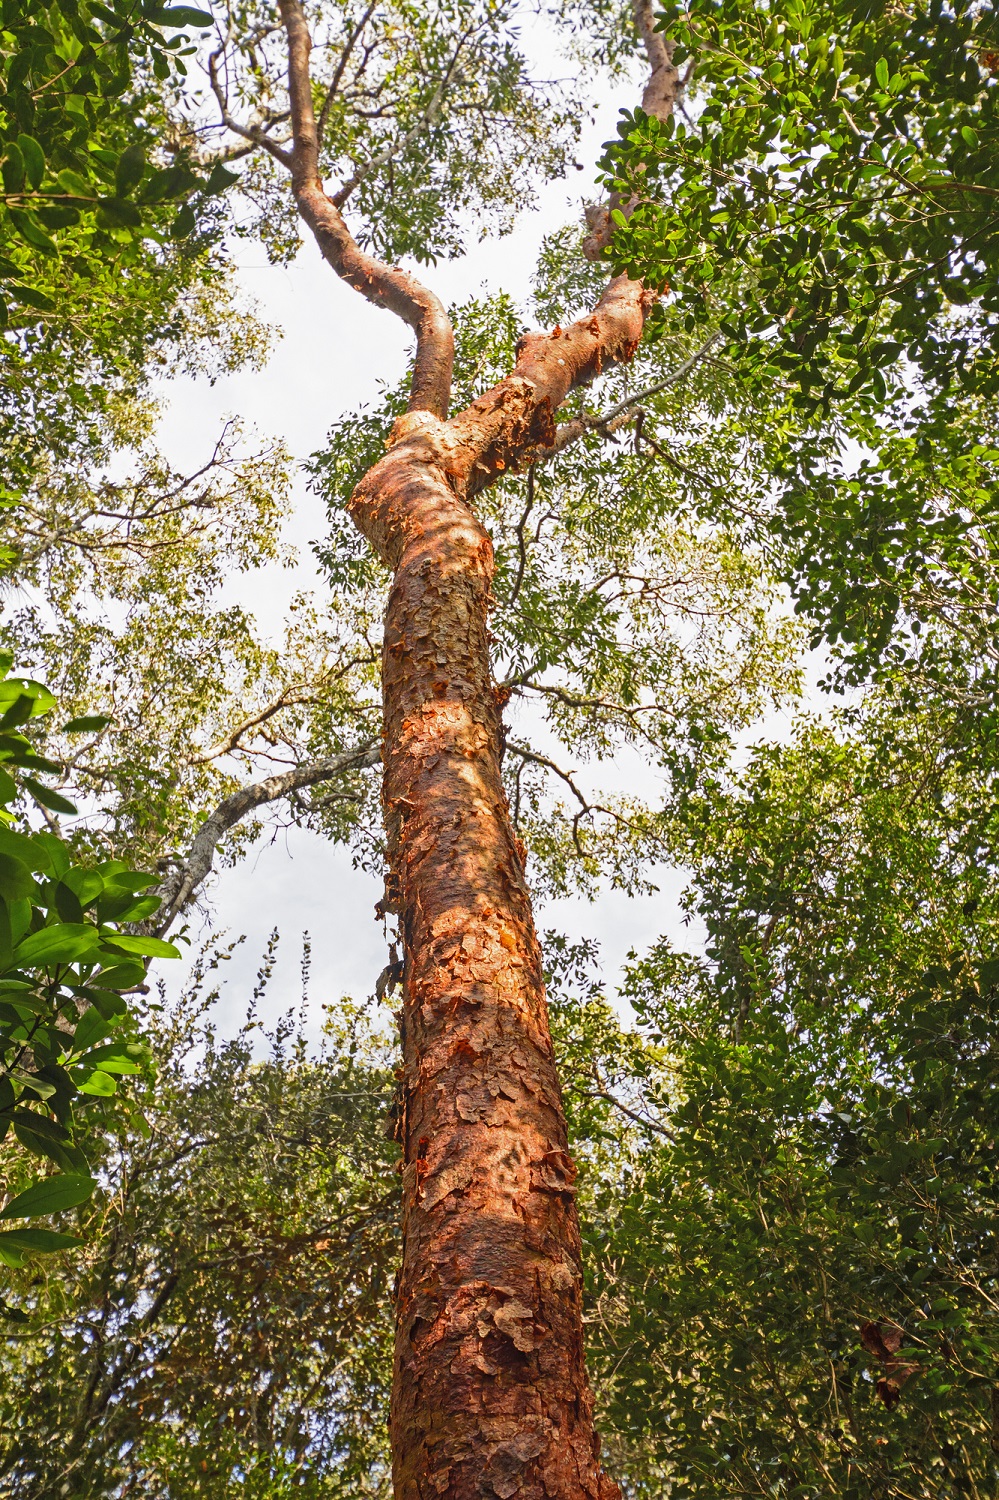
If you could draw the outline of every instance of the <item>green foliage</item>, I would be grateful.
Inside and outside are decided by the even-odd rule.
[[[136,1097],[149,1125],[141,1134],[125,1121],[93,1132],[91,1150],[101,1160],[102,1189],[81,1217],[87,1242],[67,1265],[15,1278],[10,1307],[18,1319],[0,1357],[0,1476],[11,1500],[60,1494],[88,1499],[134,1488],[151,1497],[271,1500],[290,1493],[325,1500],[390,1496],[385,1427],[391,1367],[391,1282],[398,1254],[398,1176],[382,1124],[393,1087],[385,1043],[364,1012],[346,1002],[331,1008],[318,1050],[290,1016],[265,1037],[253,1010],[232,1040],[220,1039],[209,1017],[219,971],[232,950],[218,950],[200,962],[190,992],[175,1006],[144,1017],[156,1050],[156,1081],[140,1080]],[[255,993],[263,999],[275,950],[272,939]]]
[[[3,190],[0,199],[0,326],[19,326],[59,312],[46,262],[66,257],[96,263],[104,259],[119,260],[140,234],[181,237],[189,231],[171,208],[171,224],[155,206],[188,198],[193,190],[221,191],[235,176],[224,171],[206,183],[180,157],[159,168],[147,161],[147,147],[155,142],[143,120],[124,133],[122,101],[135,92],[136,75],[148,66],[157,80],[175,79],[187,72],[182,58],[194,51],[181,27],[201,29],[212,24],[212,16],[189,7],[168,8],[137,0],[110,0],[109,5],[69,0],[7,0],[0,18],[0,170]]]
[[[20,1149],[4,1162],[9,1198],[0,1219],[18,1221],[60,1213],[86,1200],[96,1185],[78,1138],[98,1119],[134,1113],[130,1099],[119,1096],[120,1080],[140,1074],[150,1057],[122,994],[144,982],[146,957],[177,957],[177,950],[163,941],[124,930],[121,925],[139,923],[158,909],[159,899],[141,894],[156,881],[118,861],[92,865],[74,863],[64,842],[55,833],[19,828],[11,805],[23,792],[47,812],[75,812],[73,805],[34,776],[59,769],[37,753],[32,737],[19,729],[50,712],[55,700],[39,683],[7,676],[12,660],[7,655],[0,690],[0,1132],[0,1141],[12,1134]],[[0,1263],[16,1269],[32,1252],[61,1250],[79,1244],[78,1238],[35,1226],[15,1224],[0,1231]],[[58,1173],[16,1191],[32,1158],[39,1158]]]
[[[638,206],[617,225],[611,257],[672,291],[673,306],[688,328],[720,326],[743,383],[809,419],[789,435],[773,467],[775,565],[795,590],[799,608],[845,663],[846,681],[894,669],[903,659],[939,683],[958,673],[957,690],[993,693],[980,674],[970,683],[933,627],[941,615],[953,622],[960,594],[971,629],[984,644],[996,602],[991,515],[997,360],[996,234],[999,55],[994,6],[930,1],[900,10],[880,3],[798,0],[757,8],[702,0],[668,10],[661,23],[678,43],[676,60],[693,68],[696,110],[663,123],[637,112],[624,118],[605,162],[610,184]]]
[[[797,630],[776,608],[764,562],[738,512],[755,501],[778,429],[768,408],[744,397],[725,369],[696,359],[685,378],[643,397],[641,437],[632,418],[624,443],[609,443],[597,424],[551,462],[507,477],[477,499],[477,510],[490,530],[496,551],[494,672],[510,703],[505,765],[514,820],[535,861],[531,874],[539,892],[594,891],[601,877],[631,890],[644,888],[647,864],[671,848],[670,803],[728,755],[734,735],[770,704],[789,700],[798,689]],[[384,589],[385,580],[344,511],[352,487],[383,447],[385,433],[406,400],[402,386],[387,393],[380,409],[347,417],[332,429],[327,450],[312,459],[314,478],[330,509],[330,537],[317,551],[342,605],[353,591]],[[496,381],[509,366],[522,317],[510,299],[498,295],[454,309],[458,340],[454,401],[463,405]],[[608,409],[673,375],[693,348],[675,326],[669,339],[642,350],[629,370],[607,376],[599,398]],[[622,752],[636,753],[661,774],[662,792],[646,797],[603,796],[579,762],[599,764]],[[553,248],[545,261],[552,273],[538,289],[539,301],[556,302],[560,275],[570,282],[566,299],[579,295],[578,236],[566,255]],[[692,485],[725,495],[731,526],[690,515],[685,503]],[[563,422],[600,411],[585,393],[576,408],[559,413]]]
[[[693,910],[708,928],[705,960],[684,957],[663,942],[631,966],[623,992],[641,1023],[638,1035],[622,1030],[587,973],[587,953],[554,954],[556,1019],[573,1119],[584,1143],[584,1239],[589,1259],[590,1337],[609,1446],[631,1496],[918,1500],[992,1494],[996,1483],[996,1157],[997,885],[994,855],[994,762],[968,761],[966,726],[933,703],[922,717],[896,715],[889,700],[825,725],[803,723],[790,746],[758,748],[744,772],[709,793],[689,823]]]
[[[350,197],[357,238],[390,262],[407,255],[423,263],[463,253],[471,212],[478,226],[506,232],[531,196],[536,178],[561,175],[576,135],[579,107],[563,83],[532,78],[521,47],[515,6],[478,0],[423,4],[400,0],[374,7],[350,0],[337,6],[309,6],[317,112],[322,112],[321,170]],[[246,0],[232,8],[228,37],[218,70],[229,116],[245,128],[271,130],[285,120],[287,63],[283,33],[273,30],[273,8],[259,0]],[[258,212],[239,231],[261,235],[276,259],[294,254],[300,242],[285,169],[260,150],[250,159],[240,185]],[[218,114],[218,101],[206,90],[204,98],[188,93],[176,100],[188,134],[199,135]],[[233,134],[230,145],[245,155],[245,137]]]
[[[670,282],[693,323],[723,314],[732,337],[745,347],[745,368],[758,380],[791,379],[806,407],[862,392],[875,404],[885,400],[887,375],[902,353],[927,382],[995,394],[996,220],[999,191],[998,58],[994,8],[959,0],[953,7],[929,0],[901,11],[875,0],[860,5],[832,0],[791,0],[755,10],[723,0],[699,0],[687,9],[672,8],[661,23],[678,42],[677,61],[693,58],[706,97],[695,124],[630,116],[620,125],[619,187],[668,190],[670,207],[642,206],[615,234],[614,259]],[[733,258],[753,273],[753,293],[742,306],[718,305],[718,291]],[[973,320],[953,311],[973,304]]]

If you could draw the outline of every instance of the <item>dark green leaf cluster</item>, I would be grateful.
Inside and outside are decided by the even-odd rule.
[[[63,255],[85,260],[118,255],[142,233],[182,239],[194,230],[197,217],[189,199],[196,188],[212,195],[236,180],[220,163],[205,182],[179,157],[154,171],[145,158],[151,136],[141,117],[128,127],[123,117],[123,101],[132,104],[138,72],[147,67],[162,82],[184,72],[183,58],[194,50],[176,28],[211,26],[211,15],[188,6],[170,8],[140,0],[112,0],[109,5],[80,0],[7,0],[0,17],[0,272],[0,326],[19,326],[58,311],[58,291],[47,286],[46,261]],[[179,200],[182,206],[165,220],[161,206]]]
[[[120,1078],[140,1074],[149,1058],[122,993],[143,984],[146,958],[178,956],[173,945],[120,928],[147,919],[159,906],[158,898],[141,895],[156,880],[116,860],[91,867],[73,863],[64,841],[52,832],[18,828],[9,807],[22,791],[48,811],[73,812],[74,807],[35,776],[60,769],[37,754],[31,738],[18,727],[52,710],[53,698],[38,683],[5,676],[0,685],[0,1129],[0,1140],[12,1133],[24,1152],[58,1169],[55,1177],[45,1178],[13,1196],[0,1217],[14,1221],[57,1213],[83,1201],[96,1187],[77,1139],[93,1113],[132,1109],[128,1101],[117,1099]],[[18,1268],[30,1252],[61,1250],[79,1241],[50,1229],[25,1224],[0,1230],[0,1263]],[[17,1176],[27,1158],[14,1156],[7,1170]],[[69,731],[86,729],[90,720],[69,723]]]
[[[744,369],[758,381],[789,380],[807,410],[850,396],[881,403],[901,355],[933,386],[996,392],[995,335],[999,304],[995,232],[999,210],[999,44],[992,5],[927,0],[901,11],[878,0],[789,0],[749,9],[730,0],[699,0],[686,9],[671,8],[662,23],[678,42],[677,61],[691,57],[706,95],[695,123],[675,116],[664,123],[639,113],[625,118],[605,164],[618,190],[649,198],[628,218],[620,213],[613,258],[659,283],[667,279],[693,322],[720,317],[744,354]],[[725,266],[739,260],[753,276],[744,303],[734,305],[723,296]],[[974,323],[952,313],[973,305]]]
[[[706,960],[690,959],[662,943],[630,969],[624,992],[640,1020],[645,1047],[609,1026],[606,1007],[576,979],[576,1000],[561,1009],[570,1031],[568,1094],[622,1142],[619,1173],[596,1172],[585,1190],[585,1239],[591,1259],[591,1328],[607,1429],[630,1495],[713,1500],[764,1494],[798,1500],[949,1500],[991,1493],[996,1484],[996,1265],[999,973],[996,963],[995,758],[969,766],[956,753],[968,731],[938,703],[900,719],[888,701],[830,725],[804,726],[789,746],[760,749],[732,785],[717,788],[691,825],[692,906],[707,929]]]

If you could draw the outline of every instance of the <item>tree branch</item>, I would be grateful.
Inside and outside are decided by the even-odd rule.
[[[337,206],[323,190],[319,167],[319,138],[313,102],[310,67],[311,37],[301,0],[278,0],[288,40],[290,98],[293,141],[289,159],[293,192],[300,214],[311,230],[325,259],[342,279],[375,304],[393,312],[414,329],[417,341],[409,409],[445,418],[449,405],[454,356],[454,333],[444,306],[435,295],[404,270],[390,267],[359,249]]]
[[[354,28],[343,48],[325,97],[320,114],[317,130],[320,146],[325,135],[333,101],[354,47],[376,8],[377,0],[371,0],[361,19]]]
[[[250,730],[257,728],[284,708],[310,701],[310,686],[305,683],[293,683],[285,688],[256,713],[248,716],[228,734],[205,750],[190,755],[185,759],[188,765],[206,764],[235,750],[243,736]]]
[[[474,28],[469,28],[460,38],[442,78],[420,118],[395,144],[388,147],[355,172],[349,180],[337,191],[332,200],[337,207],[342,207],[356,187],[360,185],[372,172],[396,159],[434,120],[463,48]],[[320,125],[320,141],[322,137],[322,129]]]
[[[322,761],[304,762],[291,770],[242,787],[223,800],[201,826],[181,865],[166,878],[154,894],[160,894],[162,905],[154,920],[154,929],[159,935],[166,931],[180,912],[189,904],[212,869],[216,849],[224,833],[257,808],[304,788],[328,781],[348,771],[368,768],[378,763],[381,751],[375,742],[367,742],[354,749]]]
[[[228,35],[222,45],[211,53],[208,60],[208,69],[211,88],[218,104],[222,123],[227,129],[251,143],[264,148],[287,169],[291,170],[292,160],[290,153],[284,148],[286,143],[279,143],[272,140],[261,126],[250,124],[241,124],[232,116],[228,106],[228,99],[219,79],[218,70],[220,60],[224,57],[230,38]],[[275,116],[274,123],[287,116]]]
[[[629,397],[603,413],[595,415],[583,415],[559,426],[556,430],[555,439],[549,447],[538,451],[532,456],[532,463],[545,463],[591,431],[604,436],[609,436],[626,425],[638,414],[635,409],[643,402],[675,385],[698,364],[708,358],[710,351],[722,337],[716,330],[706,341],[663,380]]]

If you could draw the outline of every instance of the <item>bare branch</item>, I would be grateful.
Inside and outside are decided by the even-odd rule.
[[[354,47],[376,8],[377,0],[371,0],[364,14],[350,35],[343,49],[326,94],[320,114],[317,128],[320,145],[325,135],[333,101]]]
[[[232,32],[225,41],[210,54],[208,61],[209,80],[218,105],[223,125],[233,133],[252,143],[265,149],[288,169],[292,169],[292,155],[284,148],[286,143],[274,142],[263,126],[251,123],[242,124],[233,117],[228,106],[228,98],[219,78],[219,63],[223,59]],[[273,116],[272,124],[287,118],[286,114]]]
[[[634,419],[638,414],[635,409],[643,402],[677,384],[701,362],[708,360],[711,350],[722,337],[716,329],[707,340],[663,380],[634,394],[603,413],[592,415],[585,414],[558,427],[552,445],[532,454],[532,463],[545,463],[591,431],[608,437]]]
[[[443,94],[444,84],[438,86],[426,110],[420,118],[401,139],[378,154],[369,161],[341,186],[333,196],[331,201],[339,208],[343,206],[353,191],[373,172],[397,159],[419,135],[423,133],[438,111]]]
[[[369,741],[349,751],[322,761],[304,762],[289,771],[243,787],[223,800],[201,826],[181,865],[167,877],[155,893],[161,895],[162,905],[155,919],[155,932],[164,933],[179,914],[191,901],[212,869],[216,849],[224,833],[256,809],[304,788],[328,781],[346,772],[375,766],[381,757],[377,743]]]
[[[657,1132],[674,1143],[676,1138],[673,1132],[658,1122],[640,1114],[633,1110],[614,1095],[601,1075],[596,1062],[592,1060],[590,1071],[596,1087],[591,1090],[575,1090],[584,1097],[604,1099],[639,1126]]]
[[[197,752],[186,758],[186,765],[206,764],[234,751],[245,734],[263,724],[284,708],[312,701],[316,691],[311,683],[293,683],[284,688],[256,713],[248,716],[228,734],[203,751]]]

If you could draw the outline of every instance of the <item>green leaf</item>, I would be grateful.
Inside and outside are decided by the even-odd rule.
[[[105,991],[114,994],[115,999],[120,998],[116,992],[130,990],[143,983],[146,977],[145,968],[138,959],[130,962],[124,961],[104,968],[93,978],[93,985],[99,988],[88,988],[88,993],[93,993],[95,1004]]]
[[[38,1228],[25,1228],[0,1232],[0,1247],[28,1253],[52,1253],[79,1245],[83,1242],[79,1237]]]
[[[58,878],[64,877],[72,867],[69,852],[64,841],[53,833],[46,831],[41,831],[33,835],[34,841],[43,843],[50,855],[50,868],[53,874]]]
[[[6,970],[11,966],[14,941],[10,910],[7,900],[0,899],[0,973]]]
[[[156,25],[174,28],[189,26],[193,27],[206,28],[214,25],[214,19],[211,14],[186,5],[169,7],[165,6],[156,7],[147,14],[147,19]]]
[[[43,684],[32,679],[20,677],[7,679],[0,686],[0,705],[7,702],[16,703],[23,697],[28,697],[31,705],[28,717],[37,717],[48,712],[55,706],[56,700],[52,694]],[[17,722],[26,722],[22,718]]]
[[[87,907],[103,892],[105,884],[103,877],[98,871],[79,866],[73,866],[62,873],[62,883],[72,891],[83,907]]]
[[[99,190],[79,174],[68,169],[59,172],[56,179],[60,186],[69,194],[88,200],[95,200],[99,195]]]
[[[23,159],[26,177],[31,186],[37,190],[41,185],[45,171],[45,155],[39,143],[32,136],[23,134],[18,136],[17,143]]]
[[[38,1181],[11,1200],[0,1213],[0,1220],[50,1215],[76,1206],[90,1198],[97,1184],[92,1177],[64,1173]]]
[[[113,1027],[100,1013],[95,1006],[90,1006],[76,1027],[73,1038],[73,1050],[80,1053],[88,1051],[102,1042],[111,1034]]]
[[[977,133],[970,125],[962,125],[960,133],[963,139],[968,146],[975,149],[979,144],[979,138]]]
[[[142,201],[149,203],[157,202],[181,196],[198,185],[198,178],[184,163],[176,163],[170,167],[155,172],[146,184],[142,194]]]
[[[74,733],[95,732],[102,729],[112,722],[111,716],[98,714],[77,716],[61,727],[63,733]]]
[[[230,170],[222,162],[216,162],[207,180],[206,191],[213,195],[221,193],[239,181],[239,174]]]
[[[86,925],[72,924],[67,923],[43,928],[25,938],[15,949],[14,959],[17,966],[31,967],[76,962],[90,955],[95,955],[98,944],[98,936],[96,928]]]
[[[128,1014],[127,1004],[118,992],[94,986],[75,987],[74,992],[82,998],[89,999],[97,1012],[106,1020],[111,1023]],[[141,983],[145,974],[141,974],[135,983]]]
[[[55,887],[55,904],[57,912],[64,922],[72,924],[82,924],[84,917],[82,905],[76,892],[60,880]]]
[[[883,89],[887,87],[889,79],[889,69],[887,61],[883,58],[879,58],[875,68],[875,77],[877,82]]]
[[[36,883],[30,870],[25,861],[0,850],[0,893],[7,901],[33,897],[36,890]]]
[[[21,210],[7,208],[8,216],[18,234],[29,244],[35,248],[52,255],[58,254],[58,249],[55,243],[31,215]]]
[[[175,239],[183,239],[190,235],[195,228],[196,222],[194,211],[190,204],[185,204],[178,213],[170,229],[170,236]]]
[[[23,780],[23,784],[35,801],[40,805],[52,811],[73,814],[77,812],[75,805],[51,789],[45,787],[32,778],[25,776]]]
[[[114,933],[102,933],[102,939],[108,947],[129,953],[147,957],[156,957],[177,958],[181,955],[175,946],[161,939],[149,936]]]
[[[25,166],[22,154],[15,143],[9,142],[6,147],[2,168],[2,177],[5,189],[11,193],[19,192],[24,182],[25,172]]]
[[[120,227],[141,227],[142,217],[136,205],[119,198],[105,198],[100,200],[97,216],[98,223],[103,227],[111,228]]]
[[[143,1072],[143,1049],[137,1044],[128,1045],[120,1042],[111,1042],[95,1049],[78,1060],[81,1064],[100,1068],[105,1072],[126,1075],[133,1075]],[[139,1054],[140,1060],[129,1054],[133,1050]]]
[[[114,920],[119,922],[138,923],[155,914],[162,906],[162,899],[153,895],[131,903],[115,913]]]
[[[116,199],[125,199],[142,179],[146,166],[146,158],[144,149],[141,143],[135,142],[123,152],[117,164],[115,176],[115,189]]]
[[[79,1092],[83,1094],[98,1097],[111,1097],[117,1093],[117,1085],[115,1079],[106,1072],[101,1070],[95,1070],[86,1080],[78,1085]]]
[[[24,305],[30,306],[42,311],[55,311],[56,304],[50,297],[36,288],[12,285],[8,289],[10,295],[16,300]]]
[[[40,835],[26,835],[0,826],[0,852],[18,860],[32,871],[48,871],[51,867],[51,858]]]
[[[37,1155],[44,1156],[53,1161],[65,1171],[80,1175],[89,1175],[89,1167],[83,1152],[73,1144],[68,1132],[47,1117],[30,1110],[19,1108],[12,1113],[15,1134],[22,1145]]]

